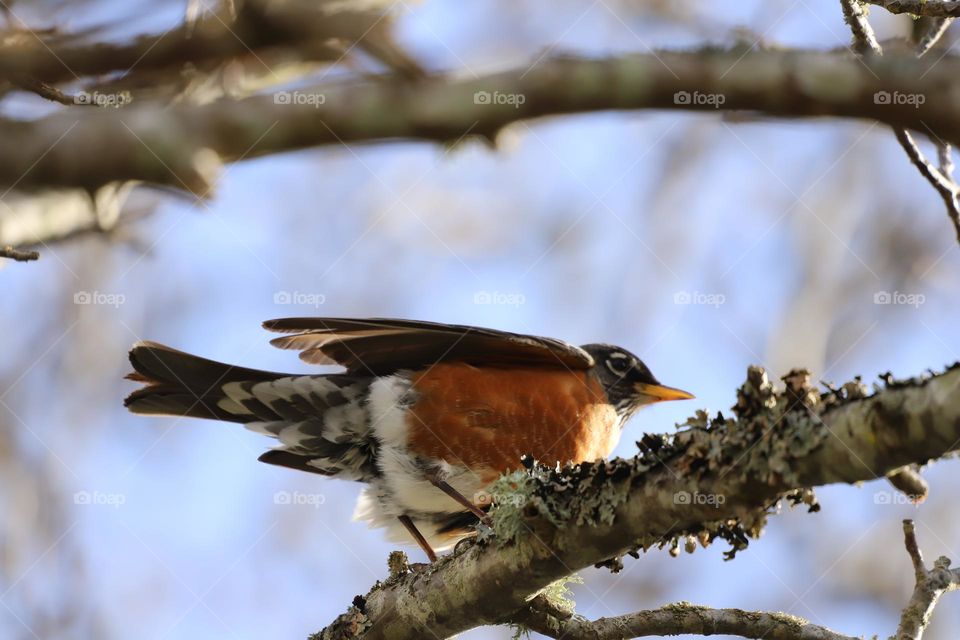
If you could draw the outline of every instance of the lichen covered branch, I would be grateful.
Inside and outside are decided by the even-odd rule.
[[[493,528],[422,571],[398,575],[355,600],[349,612],[317,636],[325,638],[420,638],[429,627],[431,635],[444,638],[478,625],[505,623],[548,585],[580,569],[598,564],[619,568],[619,556],[656,547],[691,551],[719,540],[730,544],[729,557],[746,547],[783,500],[817,509],[810,487],[839,482],[852,483],[876,479],[911,463],[923,464],[955,449],[960,441],[960,366],[955,365],[941,374],[898,381],[886,375],[871,396],[859,380],[822,392],[810,386],[808,373],[799,369],[785,377],[782,389],[773,386],[762,369],[753,367],[738,392],[732,415],[697,413],[674,435],[645,435],[638,443],[638,456],[557,469],[527,460],[525,468],[501,478],[494,487]]]
[[[899,14],[904,13],[929,17],[960,17],[960,2],[953,0],[865,0],[870,4],[882,7],[892,13]]]

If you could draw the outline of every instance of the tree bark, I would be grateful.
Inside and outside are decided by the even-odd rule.
[[[858,381],[821,396],[808,386],[808,373],[796,370],[786,377],[786,390],[774,390],[760,368],[752,368],[738,395],[735,418],[708,418],[702,412],[690,420],[689,427],[668,440],[646,436],[640,457],[584,465],[561,474],[538,467],[503,477],[495,489],[494,534],[465,545],[425,570],[410,573],[377,586],[317,637],[405,640],[428,636],[443,638],[480,625],[500,623],[526,606],[529,598],[554,581],[634,549],[676,544],[689,535],[732,540],[736,550],[746,544],[746,534],[759,535],[772,505],[791,490],[838,482],[851,483],[873,480],[909,463],[924,463],[954,450],[960,442],[960,367],[955,366],[939,375],[896,382],[889,379],[872,397]]]
[[[392,139],[452,142],[473,134],[493,139],[501,128],[520,120],[560,114],[605,110],[667,109],[708,112],[747,111],[775,117],[838,117],[876,120],[898,127],[935,132],[946,142],[960,143],[960,60],[945,58],[939,61],[893,56],[857,60],[846,53],[706,49],[688,52],[664,52],[597,60],[562,58],[475,79],[431,78],[415,83],[396,80],[321,86],[199,106],[174,106],[132,103],[117,109],[70,109],[35,122],[0,121],[0,133],[9,151],[0,158],[0,183],[26,189],[56,186],[93,188],[116,180],[143,180],[204,193],[209,187],[211,156],[227,161],[320,145]]]

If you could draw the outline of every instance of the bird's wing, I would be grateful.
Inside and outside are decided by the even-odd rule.
[[[300,359],[312,364],[339,364],[346,367],[349,373],[384,375],[403,369],[418,369],[440,362],[462,362],[478,366],[530,366],[575,369],[587,369],[594,365],[592,357],[582,349],[559,340],[468,326],[396,319],[300,318],[284,318],[265,322],[263,327],[272,331],[293,334],[273,339],[270,343],[280,348],[300,350]]]

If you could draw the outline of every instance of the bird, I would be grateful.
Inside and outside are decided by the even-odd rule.
[[[264,321],[264,329],[284,334],[270,341],[277,348],[297,350],[301,360],[314,365],[340,365],[341,372],[304,374],[281,373],[228,365],[145,340],[134,344],[129,355],[134,371],[126,377],[144,384],[125,399],[126,408],[136,414],[203,418],[243,424],[248,429],[274,438],[280,443],[258,458],[265,463],[364,484],[353,517],[385,531],[391,542],[418,544],[431,562],[461,539],[476,533],[478,522],[488,523],[489,487],[501,474],[522,468],[524,455],[553,466],[607,459],[617,444],[626,421],[640,408],[657,402],[694,398],[691,393],[661,384],[639,358],[622,347],[599,343],[575,346],[561,340],[464,325],[402,319],[305,317]]]

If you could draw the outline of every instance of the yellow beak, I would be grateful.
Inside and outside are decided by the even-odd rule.
[[[676,388],[660,385],[652,384],[638,383],[634,385],[637,392],[654,398],[658,401],[682,400],[696,398],[693,394]]]

